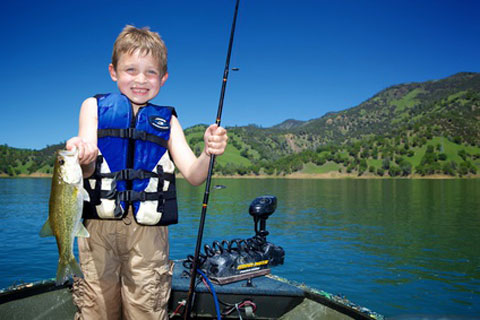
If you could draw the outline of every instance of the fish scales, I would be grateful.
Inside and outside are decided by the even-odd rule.
[[[49,205],[49,216],[47,221],[40,232],[40,236],[55,236],[59,254],[59,258],[56,283],[61,284],[68,280],[69,277],[74,275],[83,276],[73,253],[74,240],[75,236],[89,237],[88,232],[83,225],[81,221],[84,200],[88,201],[88,195],[83,187],[82,171],[78,161],[78,152],[75,150],[71,151],[63,150],[57,151],[52,180],[51,191]]]

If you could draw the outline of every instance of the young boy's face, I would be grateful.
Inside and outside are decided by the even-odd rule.
[[[160,89],[168,78],[168,73],[162,76],[158,62],[154,58],[151,54],[144,55],[137,50],[131,54],[125,53],[121,55],[117,63],[116,70],[111,63],[109,69],[112,80],[116,81],[120,92],[127,96],[134,106],[142,106],[152,99],[158,94]]]

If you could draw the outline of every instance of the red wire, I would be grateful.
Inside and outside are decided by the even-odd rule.
[[[184,303],[180,302],[177,307],[173,313],[173,315],[177,315],[179,310],[180,310],[181,307],[185,305],[185,301]]]
[[[257,307],[256,308],[256,304],[251,301],[247,300],[243,302],[238,306],[240,308],[246,305],[251,305],[253,308],[253,312],[255,311]]]

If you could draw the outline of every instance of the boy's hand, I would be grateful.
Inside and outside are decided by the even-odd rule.
[[[226,130],[222,127],[220,127],[216,124],[212,124],[206,129],[204,137],[205,145],[204,152],[209,156],[213,154],[215,155],[219,155],[223,154],[227,145],[228,136]]]
[[[66,146],[66,150],[71,150],[75,147],[77,148],[78,152],[79,163],[82,165],[90,164],[95,160],[98,154],[98,149],[96,145],[92,143],[86,141],[80,137],[76,136],[78,137],[73,137],[67,141]]]

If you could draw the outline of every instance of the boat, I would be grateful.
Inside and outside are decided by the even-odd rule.
[[[350,319],[383,319],[383,316],[368,309],[354,304],[343,297],[310,288],[305,285],[294,283],[271,274],[222,285],[213,285],[218,300],[223,303],[222,319],[281,319],[285,320],[302,319],[327,319],[331,320]],[[31,319],[73,319],[76,310],[72,298],[72,284],[56,285],[54,279],[12,286],[6,289],[0,290],[0,319],[24,320]],[[172,319],[183,319],[181,311],[187,296],[189,285],[189,278],[183,274],[184,269],[178,260],[175,265],[172,283],[172,289],[168,307]],[[209,288],[203,284],[196,287],[195,303],[192,312],[192,317],[196,319],[217,319],[215,303]]]
[[[346,298],[319,290],[271,274],[271,268],[284,262],[285,253],[283,248],[267,241],[266,221],[276,208],[277,201],[275,196],[262,196],[254,199],[249,208],[249,214],[253,217],[255,225],[255,236],[245,240],[215,241],[211,247],[205,246],[205,254],[200,255],[197,271],[200,276],[196,286],[191,312],[192,318],[199,319],[281,319],[285,320],[308,319],[326,319],[331,320],[354,319],[384,319],[381,315],[351,302]],[[76,310],[72,298],[72,280],[63,285],[56,285],[54,278],[38,282],[16,285],[0,291],[0,319],[73,319]],[[187,259],[175,261],[172,279],[172,288],[168,306],[170,318],[182,320],[190,285],[191,271],[194,257],[188,255]]]

